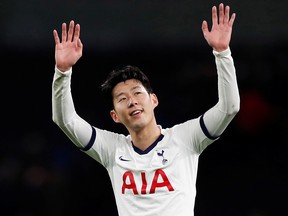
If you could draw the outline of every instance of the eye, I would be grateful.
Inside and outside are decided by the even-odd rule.
[[[137,91],[136,93],[135,91],[135,95],[138,95],[142,93],[141,91]]]
[[[122,98],[119,98],[118,102],[122,102],[126,100],[126,98],[124,97],[120,97]]]

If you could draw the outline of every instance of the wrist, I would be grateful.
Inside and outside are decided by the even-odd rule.
[[[67,66],[59,65],[56,64],[56,67],[59,71],[64,72],[69,71],[71,68],[71,66]]]
[[[230,46],[225,47],[227,46],[223,47],[225,46],[221,47],[213,47],[213,50],[219,53],[228,49],[229,47]]]

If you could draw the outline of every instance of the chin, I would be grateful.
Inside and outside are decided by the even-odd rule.
[[[132,128],[134,131],[138,131],[144,128],[145,126],[145,124],[143,123],[136,123],[138,124],[134,124],[133,123]]]

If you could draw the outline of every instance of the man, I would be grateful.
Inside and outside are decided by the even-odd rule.
[[[124,125],[130,134],[124,135],[94,127],[78,115],[74,108],[70,86],[73,65],[79,60],[82,55],[83,46],[80,39],[80,25],[70,21],[68,32],[65,23],[62,24],[62,41],[60,41],[57,31],[54,29],[55,47],[55,70],[53,82],[52,100],[53,112],[53,121],[59,126],[75,145],[105,167],[111,180],[118,210],[120,216],[129,216],[136,215],[147,216],[166,215],[189,216],[194,215],[194,204],[196,193],[196,180],[199,156],[203,150],[220,136],[239,110],[240,101],[234,65],[229,45],[231,37],[233,24],[235,19],[235,12],[230,16],[230,8],[220,3],[218,13],[216,6],[212,6],[212,30],[208,30],[207,22],[203,20],[202,29],[204,37],[213,50],[215,56],[218,78],[218,101],[216,105],[198,117],[165,129],[158,125],[153,111],[158,106],[158,100],[150,85],[148,78],[140,69],[134,66],[128,66],[111,72],[102,86],[102,90],[110,99],[112,107],[110,114],[113,120]]]

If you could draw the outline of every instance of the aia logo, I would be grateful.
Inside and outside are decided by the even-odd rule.
[[[134,195],[143,194],[154,194],[156,190],[161,188],[162,190],[166,188],[168,192],[174,191],[174,189],[168,178],[166,174],[163,169],[157,169],[159,170],[155,170],[154,175],[152,179],[152,182],[147,182],[146,176],[146,172],[141,172],[141,180],[136,182],[141,182],[141,185],[136,185],[135,177],[132,171],[126,171],[123,175],[122,194],[126,194],[124,193],[128,190],[132,191]]]

